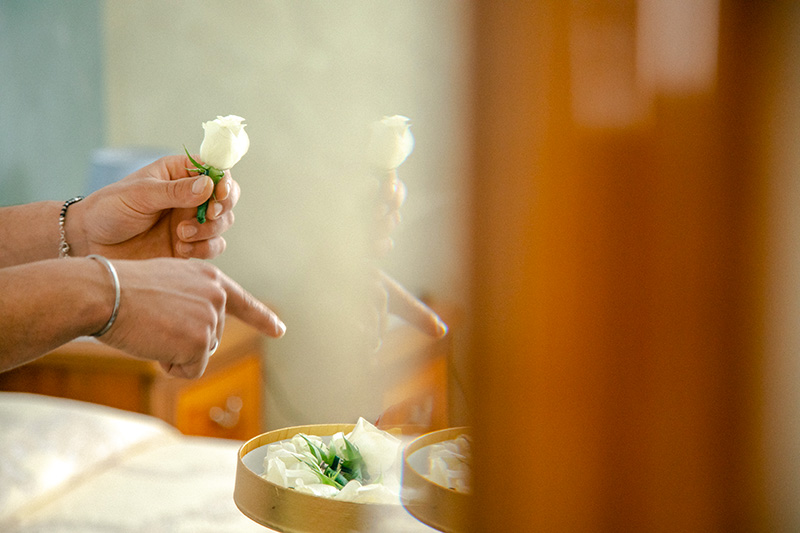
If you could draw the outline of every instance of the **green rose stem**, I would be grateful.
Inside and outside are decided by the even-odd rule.
[[[200,174],[208,175],[212,180],[215,186],[221,180],[224,175],[224,172],[209,165],[202,165],[195,161],[184,145],[185,152],[191,163],[195,165],[195,168],[187,168],[187,170],[197,172]],[[201,225],[206,222],[206,215],[210,199],[209,199],[197,208],[196,218]],[[212,196],[215,200],[215,194],[212,193]]]

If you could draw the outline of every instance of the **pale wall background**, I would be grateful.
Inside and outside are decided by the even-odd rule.
[[[373,181],[363,164],[368,125],[384,115],[401,114],[411,118],[417,148],[399,172],[409,191],[403,223],[395,235],[396,249],[383,266],[412,291],[455,303],[465,302],[464,260],[466,203],[463,189],[465,170],[468,34],[469,15],[465,3],[454,0],[375,1],[371,0],[337,1],[245,0],[200,2],[150,0],[133,2],[105,2],[103,16],[107,145],[156,145],[181,153],[183,144],[197,152],[203,136],[201,123],[218,115],[237,114],[247,119],[251,150],[233,171],[244,192],[236,210],[236,226],[226,235],[228,250],[214,263],[248,289],[278,310],[289,328],[283,340],[268,342],[268,426],[325,421],[348,421],[357,416],[376,416],[374,360],[356,344],[356,314],[363,299],[362,287],[340,272],[351,272],[365,239],[366,196]]]
[[[70,198],[82,192],[89,169],[89,153],[103,144],[105,133],[101,13],[99,0],[78,0],[67,2],[52,0],[29,1],[23,0],[0,0],[0,206],[43,200]]]

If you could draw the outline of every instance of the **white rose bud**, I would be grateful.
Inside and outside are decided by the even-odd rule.
[[[399,115],[394,115],[373,123],[371,129],[371,135],[368,146],[368,154],[371,164],[376,170],[389,171],[401,165],[412,151],[414,146],[414,139],[409,127],[409,118]]]
[[[224,117],[219,116],[214,120],[202,124],[205,131],[204,138],[200,148],[200,157],[205,164],[220,170],[226,170],[233,167],[249,149],[250,141],[242,123],[245,119],[235,115],[229,115]]]
[[[210,176],[215,185],[224,177],[224,171],[234,166],[248,150],[250,142],[247,134],[244,129],[243,118],[235,115],[229,115],[224,117],[218,116],[216,120],[202,123],[205,132],[204,137],[200,150],[200,154],[203,164],[198,163],[184,146],[187,157],[195,167],[186,169]],[[210,199],[198,206],[196,218],[200,224],[205,223]]]

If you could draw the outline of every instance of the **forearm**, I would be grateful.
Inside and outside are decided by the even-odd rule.
[[[91,334],[99,330],[110,316],[113,304],[113,289],[108,274],[100,263],[91,259],[81,258],[42,261],[0,269],[0,356],[0,371],[4,371],[32,360],[77,337]]]
[[[58,257],[59,238],[59,217],[62,203],[54,201],[44,201],[24,205],[0,208],[0,268]]]

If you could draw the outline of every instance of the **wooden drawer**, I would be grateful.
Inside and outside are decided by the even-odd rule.
[[[243,359],[216,373],[212,378],[184,387],[177,399],[175,411],[175,426],[185,434],[244,440],[258,434],[261,427],[261,364],[257,356],[251,356]]]

